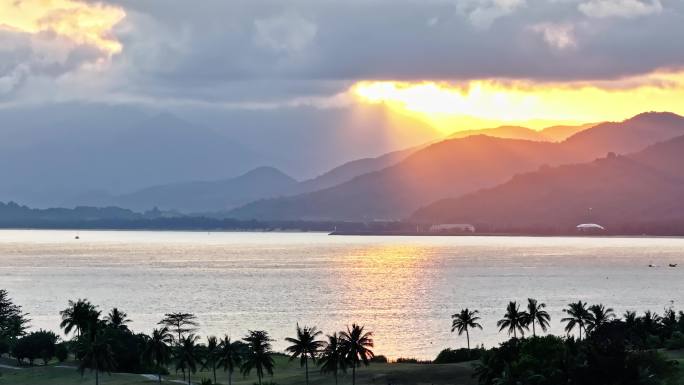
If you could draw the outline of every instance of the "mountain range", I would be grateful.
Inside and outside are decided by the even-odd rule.
[[[560,142],[577,133],[583,131],[596,125],[596,123],[589,123],[581,125],[562,125],[552,126],[539,130],[534,130],[526,127],[509,125],[492,128],[476,130],[466,130],[458,131],[449,136],[450,139],[461,138],[477,135],[485,135],[495,137],[513,139],[520,139],[536,141]]]
[[[509,181],[496,187],[475,192],[461,197],[442,200],[420,209],[411,217],[413,221],[433,223],[477,223],[479,227],[494,231],[532,228],[569,229],[580,223],[596,222],[611,229],[633,226],[675,223],[684,224],[684,172],[680,165],[684,163],[684,135],[651,146],[639,152],[623,156],[614,154],[587,163],[547,167],[540,170],[515,176]]]
[[[228,212],[231,217],[247,219],[363,220],[397,220],[408,217],[417,209],[431,202],[454,197],[503,183],[516,174],[535,170],[542,166],[552,166],[573,163],[587,162],[611,152],[622,154],[635,151],[651,144],[684,134],[684,117],[669,113],[644,113],[622,122],[602,123],[580,131],[561,142],[548,142],[500,138],[481,135],[447,139],[412,152],[408,157],[389,167],[361,175],[341,184],[317,191],[292,196],[259,200]]]

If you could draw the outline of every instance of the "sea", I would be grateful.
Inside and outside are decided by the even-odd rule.
[[[196,315],[201,327],[196,331],[203,338],[212,335],[241,338],[250,330],[265,330],[272,336],[274,349],[281,352],[287,345],[283,338],[295,335],[296,325],[316,327],[328,335],[357,323],[373,334],[375,353],[392,358],[432,359],[443,349],[465,347],[467,338],[451,332],[451,315],[464,308],[480,311],[482,329],[470,331],[471,345],[495,346],[508,337],[495,326],[510,300],[525,305],[529,297],[545,303],[552,318],[549,332],[564,336],[563,307],[578,300],[610,306],[619,316],[627,310],[663,312],[666,308],[684,309],[684,238],[433,236],[333,236],[323,233],[244,232],[97,231],[67,230],[0,230],[0,286],[29,314],[31,330],[46,329],[59,332],[60,311],[67,307],[69,300],[88,299],[105,314],[115,306],[129,314],[131,330],[149,333],[167,312],[188,312]]]

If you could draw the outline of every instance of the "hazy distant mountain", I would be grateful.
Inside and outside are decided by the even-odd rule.
[[[228,108],[179,105],[170,113],[151,105],[80,103],[61,103],[52,105],[6,106],[0,109],[0,165],[0,201],[14,200],[36,207],[45,207],[108,204],[113,196],[153,186],[194,181],[213,181],[233,178],[259,166],[274,166],[299,180],[318,175],[350,160],[371,157],[431,140],[439,136],[433,127],[417,120],[391,120],[383,106],[357,106],[322,110],[314,107],[288,108],[284,110]],[[355,173],[334,172],[310,184],[316,188],[339,184]],[[354,169],[353,164],[339,171]]]
[[[300,187],[301,192],[309,192],[323,189],[337,185],[348,181],[360,175],[380,170],[399,163],[421,147],[415,147],[409,149],[397,151],[386,154],[373,158],[367,158],[351,161],[335,168],[315,178],[301,182]]]
[[[188,213],[198,212],[221,211],[231,209],[257,199],[274,197],[291,194],[298,191],[298,182],[275,168],[267,167],[260,167],[237,177],[223,180],[179,183],[155,186],[112,198],[111,204],[136,210],[147,210],[154,207],[164,210],[176,210]]]
[[[356,220],[399,219],[408,215],[421,206],[437,200],[456,196],[502,183],[517,173],[534,170],[543,165],[553,165],[589,161],[610,151],[621,153],[631,151],[641,143],[641,148],[658,141],[684,133],[684,118],[671,114],[648,113],[640,115],[623,123],[603,123],[579,133],[564,142],[556,143],[496,138],[482,135],[446,140],[421,149],[396,165],[357,177],[352,180],[330,188],[297,196],[257,201],[231,211],[230,215],[240,218],[275,219],[313,219]]]
[[[412,148],[387,154],[374,158],[366,158],[346,163],[318,177],[300,183],[276,168],[268,167],[260,167],[237,177],[213,181],[199,181],[176,183],[153,186],[118,196],[98,197],[100,201],[99,205],[113,205],[136,210],[148,210],[155,207],[165,210],[174,210],[186,213],[195,213],[224,212],[256,200],[299,194],[327,188],[348,181],[359,175],[379,170],[399,162],[418,149]],[[90,204],[97,202],[95,198],[85,195],[81,198]]]
[[[583,148],[587,154],[600,154],[604,152],[611,151],[624,154],[638,151],[651,144],[681,135],[684,129],[684,117],[672,113],[664,112],[659,113],[652,112],[640,114],[622,122],[608,122],[599,124],[587,130],[582,131],[570,137],[563,143],[567,146],[574,146]]]
[[[259,155],[208,129],[196,126],[169,114],[160,114],[149,117],[129,109],[122,108],[118,111],[122,118],[112,116],[110,120],[99,120],[100,112],[53,122],[36,121],[34,125],[22,126],[17,122],[17,137],[7,136],[0,148],[0,163],[13,166],[0,168],[0,200],[18,200],[33,206],[76,205],[101,202],[110,194],[157,184],[191,180],[217,179],[236,174],[243,168],[249,169],[259,166]],[[93,202],[82,202],[83,197]]]
[[[459,198],[439,201],[417,211],[411,219],[436,223],[477,223],[492,229],[543,227],[548,228],[570,228],[582,222],[597,222],[608,227],[627,227],[645,223],[655,223],[684,222],[684,170],[681,166],[684,162],[684,135],[650,147],[641,152],[626,156],[611,156],[587,163],[548,168],[520,175],[499,186],[469,194]]]
[[[366,174],[334,187],[303,195],[254,202],[229,213],[239,218],[258,218],[281,219],[290,218],[367,220],[400,218],[426,202],[467,192],[484,186],[497,184],[514,173],[534,168],[543,163],[568,161],[573,158],[557,150],[552,143],[495,138],[481,135],[439,142],[418,151],[396,165],[376,172]]]
[[[518,139],[537,141],[559,142],[564,140],[578,132],[582,131],[597,124],[586,124],[575,126],[553,126],[545,128],[541,130],[534,130],[526,127],[518,126],[503,126],[486,129],[458,131],[450,135],[449,139],[463,138],[468,136],[479,135],[486,135],[499,138]]]

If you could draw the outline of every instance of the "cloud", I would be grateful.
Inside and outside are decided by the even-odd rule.
[[[613,17],[624,18],[631,18],[659,13],[663,11],[663,7],[660,0],[592,0],[578,5],[579,10],[587,16],[594,18],[609,18]]]
[[[577,42],[574,33],[575,25],[568,24],[540,23],[536,25],[532,26],[532,30],[538,33],[543,37],[544,41],[551,46],[560,50],[577,46]]]
[[[92,11],[117,10],[126,16],[111,27],[112,18],[91,38],[70,33],[58,34],[53,30],[4,32],[15,36],[11,54],[6,52],[0,65],[1,89],[24,89],[12,98],[72,98],[128,100],[167,103],[212,103],[235,106],[292,105],[304,100],[326,100],[337,96],[359,80],[426,80],[523,79],[538,82],[610,81],[650,73],[665,68],[684,68],[684,52],[674,37],[684,33],[684,2],[671,2],[641,19],[614,16],[610,21],[598,17],[632,14],[661,7],[655,0],[394,0],[294,0],[286,2],[275,0],[245,1],[204,0],[200,8],[185,0],[138,0],[76,1],[60,0],[90,7]],[[121,51],[115,55],[97,40],[119,43]],[[58,25],[58,18],[69,18],[65,13],[51,12],[50,25]],[[44,92],[50,79],[57,93]],[[53,66],[46,65],[43,52],[48,52]]]
[[[34,2],[23,0],[0,0],[0,64],[0,97],[7,97],[26,82],[32,76],[56,78],[79,69],[87,65],[94,66],[101,65],[113,55],[121,50],[121,46],[110,34],[111,28],[124,17],[123,11],[119,8],[98,4],[91,4],[67,0],[57,0],[46,2]]]
[[[484,28],[489,28],[494,21],[511,13],[518,8],[526,4],[526,0],[462,0],[457,3],[457,7],[462,13],[466,14],[472,24],[477,27]]]
[[[295,54],[303,50],[313,42],[317,32],[317,25],[297,14],[291,13],[287,13],[263,19],[258,19],[254,21],[255,31],[255,41],[257,45],[271,50],[278,53],[284,52],[288,54]]]

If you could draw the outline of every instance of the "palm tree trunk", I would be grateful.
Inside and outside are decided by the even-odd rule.
[[[353,374],[352,381],[352,385],[355,385],[355,381],[356,363],[354,363],[352,369]]]
[[[516,328],[515,327],[513,328],[514,334],[514,338],[518,339],[517,338]]]
[[[161,371],[159,371],[158,374],[158,383],[161,384],[162,382],[162,378]]]
[[[99,385],[99,370],[98,372],[97,367],[95,371],[96,375],[95,377],[96,381],[96,385]]]
[[[216,384],[217,383],[216,368],[214,364],[212,362],[212,367],[214,380],[214,384]]]
[[[583,339],[582,338],[582,327],[580,324],[579,329],[579,340]]]
[[[467,328],[466,329],[467,341],[467,346],[468,350],[470,350],[469,337],[469,332]]]
[[[335,385],[338,385],[338,374],[336,369],[334,373]]]
[[[533,337],[536,337],[535,322],[534,318],[532,321],[533,331]]]
[[[191,374],[192,373],[188,372],[188,385],[191,385]]]
[[[306,385],[310,384],[309,383],[308,368],[308,360],[309,359],[305,358],[305,373]]]
[[[232,385],[232,372],[230,369],[228,372],[228,385]]]

